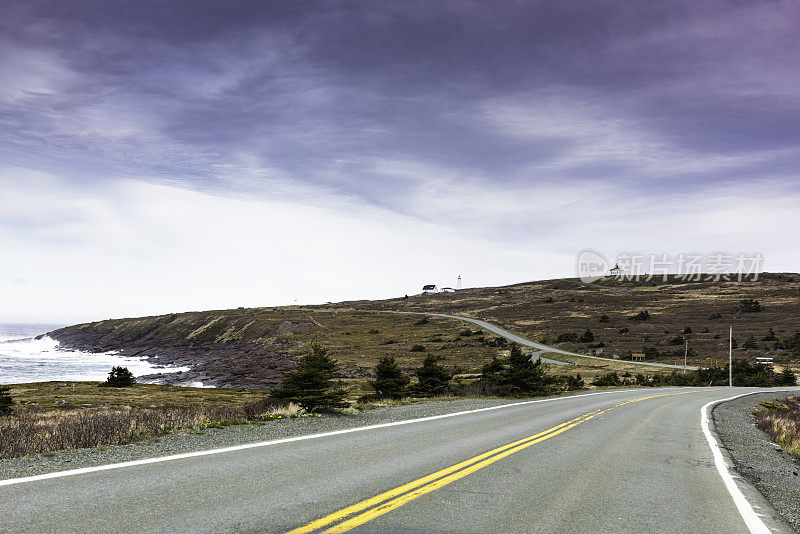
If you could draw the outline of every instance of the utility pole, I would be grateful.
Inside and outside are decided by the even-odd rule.
[[[732,388],[733,385],[732,372],[732,326],[730,327],[729,342],[729,384]]]
[[[685,341],[685,352],[684,363],[683,374],[687,373],[686,372],[687,365],[688,349],[688,337]]]

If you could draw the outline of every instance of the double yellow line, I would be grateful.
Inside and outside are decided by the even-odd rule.
[[[562,433],[612,409],[628,404],[658,397],[687,394],[694,391],[653,395],[621,402],[606,408],[592,411],[539,433],[494,449],[454,465],[400,486],[345,508],[290,531],[286,534],[303,534],[315,532],[326,527],[325,533],[338,533],[345,532],[374,519],[426,494],[471,474],[510,455]]]

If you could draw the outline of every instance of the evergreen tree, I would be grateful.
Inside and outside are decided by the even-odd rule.
[[[797,380],[795,375],[793,371],[789,367],[785,367],[781,373],[778,376],[776,380],[776,385],[781,386],[793,386],[797,385]]]
[[[508,361],[509,366],[507,372],[507,383],[511,394],[521,395],[540,394],[544,392],[547,382],[544,371],[541,367],[541,360],[532,361],[531,356],[523,353],[518,345],[514,345],[511,350]]]
[[[135,382],[135,378],[132,372],[128,368],[119,366],[114,366],[110,372],[106,382],[100,384],[101,387],[127,387],[132,386]]]
[[[756,341],[754,336],[752,333],[746,340],[742,346],[745,350],[750,349],[756,349],[757,347]]]
[[[590,343],[594,341],[595,339],[594,334],[590,331],[592,330],[587,329],[581,336],[579,340],[582,342],[586,343]]]
[[[384,398],[401,399],[406,393],[410,378],[404,374],[396,362],[394,356],[383,356],[375,367],[376,380],[370,381],[370,385],[375,389],[375,395],[380,398]]]
[[[338,363],[327,354],[327,349],[317,344],[312,344],[311,351],[299,359],[297,368],[293,371],[286,372],[280,387],[272,390],[269,395],[274,398],[290,401],[299,404],[308,411],[312,411],[318,408],[333,408],[342,407],[346,405],[343,399],[346,393],[344,389],[338,388],[334,389],[333,374],[338,368]]]
[[[482,368],[481,381],[481,389],[483,394],[504,394],[501,390],[505,382],[505,366],[503,360],[494,355],[491,362],[486,363]]]
[[[416,369],[415,373],[418,379],[418,383],[414,387],[414,391],[421,396],[431,396],[444,395],[450,391],[450,382],[454,375],[439,363],[441,357],[430,355],[423,360],[422,366]]]
[[[12,410],[14,403],[13,399],[9,393],[10,388],[6,386],[0,386],[0,416],[9,414]]]
[[[567,390],[571,390],[582,389],[585,384],[580,374],[573,375],[568,375],[566,379],[566,386]]]
[[[774,328],[770,328],[768,334],[761,339],[763,341],[776,341],[777,339],[776,335],[773,329]]]
[[[740,310],[745,313],[753,313],[762,311],[763,309],[758,300],[752,299],[746,299],[741,301]]]

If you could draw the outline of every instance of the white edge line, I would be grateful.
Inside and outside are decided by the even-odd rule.
[[[758,392],[751,392],[709,402],[701,408],[701,426],[712,453],[717,470],[723,481],[749,531],[753,534],[770,534],[771,530],[766,525],[756,512],[753,507],[742,492],[730,472],[730,466],[726,463],[719,446],[710,429],[710,411],[717,404],[757,393],[764,393],[769,391],[760,391]],[[769,390],[773,391],[793,391],[791,390]]]
[[[213,455],[281,444],[346,434],[417,423],[506,408],[537,403],[568,400],[583,397],[624,392],[633,391],[639,391],[638,390],[621,390],[607,391],[560,397],[519,402],[477,409],[425,417],[340,430],[245,444],[240,445],[144,459],[54,472],[23,477],[0,480],[0,486],[7,486],[56,478],[72,476],[96,472],[170,461],[188,458]],[[659,389],[675,389],[673,388],[655,388]]]

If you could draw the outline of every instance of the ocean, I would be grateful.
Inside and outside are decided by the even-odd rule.
[[[158,373],[186,371],[188,368],[171,368],[155,367],[145,360],[137,358],[123,357],[114,352],[94,353],[60,349],[58,341],[46,336],[40,339],[34,339],[38,336],[63,326],[55,324],[22,324],[0,323],[0,384],[54,381],[98,381],[106,379],[112,366],[125,366],[136,376]]]

